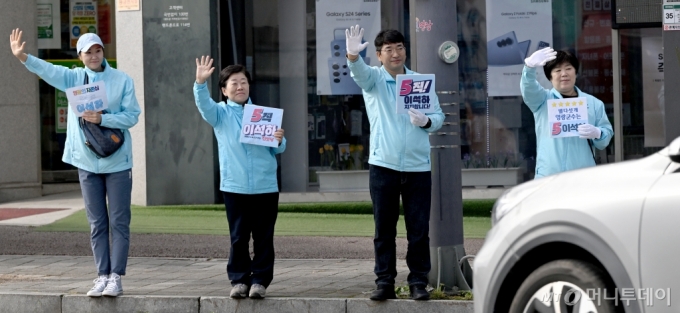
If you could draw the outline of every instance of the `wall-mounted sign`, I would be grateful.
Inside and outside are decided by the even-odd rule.
[[[345,31],[352,26],[358,25],[364,29],[363,41],[371,43],[360,54],[366,64],[380,66],[375,53],[376,49],[373,43],[376,36],[380,30],[380,1],[348,0],[343,1],[331,0],[316,0],[316,29],[317,91],[317,95],[348,95],[361,94],[361,90],[351,77],[346,58],[346,38]]]
[[[433,24],[431,21],[432,20],[420,20],[417,16],[416,19],[416,32],[420,32],[431,31],[433,27],[432,28]]]
[[[669,0],[664,0],[663,7],[663,30],[667,31],[676,30],[680,30],[680,5],[677,1]]]
[[[136,11],[140,10],[140,0],[117,0],[117,9],[119,12],[122,11]]]
[[[517,96],[521,94],[519,86],[525,59],[536,51],[552,45],[553,34],[552,29],[553,20],[552,7],[552,0],[488,0],[487,5],[487,27],[488,95],[492,97],[497,96]],[[537,79],[544,88],[552,88],[551,84],[544,75],[542,67],[538,67]]]
[[[60,5],[59,0],[38,0],[37,3],[38,45],[38,49],[60,49],[61,47]]]
[[[635,28],[660,28],[663,21],[662,10],[659,8],[662,1],[658,0],[602,0],[602,11],[613,12],[611,15],[612,24],[612,28],[616,29]],[[587,3],[592,1],[591,10],[597,10],[596,0],[584,0],[584,10],[588,9]],[[666,0],[663,4],[667,2],[678,2],[673,0]]]
[[[644,147],[663,147],[666,145],[664,109],[665,102],[664,73],[664,60],[662,32],[657,29],[641,29],[642,84],[643,102],[644,111],[643,115],[644,123]]]
[[[74,49],[80,36],[86,33],[97,33],[98,9],[97,1],[70,0],[70,47]]]
[[[161,24],[162,28],[190,28],[191,26],[188,9],[185,9],[184,5],[167,5],[167,11],[163,12],[162,22]]]
[[[68,104],[68,100],[65,92],[59,90],[55,90],[55,108],[56,112],[55,117],[56,133],[66,133],[67,126],[68,112],[69,105]]]

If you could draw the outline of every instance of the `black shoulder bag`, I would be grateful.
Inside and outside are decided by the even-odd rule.
[[[124,144],[124,135],[122,130],[118,129],[113,129],[89,122],[80,117],[78,117],[79,123],[86,139],[85,144],[98,158],[104,158],[108,157],[117,151]],[[85,74],[84,85],[89,84],[89,78],[87,74]]]

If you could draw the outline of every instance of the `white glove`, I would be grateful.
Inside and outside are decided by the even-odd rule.
[[[590,124],[582,124],[578,126],[578,128],[579,138],[584,139],[596,139],[600,138],[601,134],[601,130],[597,127],[594,126]]]
[[[358,25],[350,27],[350,29],[346,29],[346,49],[348,54],[355,56],[365,49],[369,44],[367,41],[362,44],[362,38],[365,30]]]
[[[412,108],[410,108],[408,112],[410,116],[410,120],[413,125],[420,127],[426,126],[429,120],[429,119],[426,115],[419,111]]]
[[[533,68],[540,66],[544,66],[548,62],[555,59],[557,54],[550,46],[545,48],[537,51],[533,53],[530,57],[525,59],[526,66]]]

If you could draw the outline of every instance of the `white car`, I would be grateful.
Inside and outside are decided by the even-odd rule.
[[[680,293],[680,136],[661,151],[642,159],[572,171],[530,181],[507,191],[496,201],[492,216],[492,227],[474,261],[473,294],[475,313],[502,312],[521,313],[546,312],[556,313],[665,312],[680,312],[680,298],[672,299],[672,293]]]

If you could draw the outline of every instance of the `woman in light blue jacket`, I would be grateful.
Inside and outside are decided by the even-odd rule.
[[[130,211],[132,184],[132,148],[131,137],[128,129],[136,125],[141,111],[136,98],[133,81],[128,75],[109,66],[103,55],[104,45],[96,34],[88,33],[81,36],[77,43],[78,58],[84,63],[85,67],[72,69],[51,64],[24,52],[25,42],[21,41],[22,31],[14,29],[10,37],[10,43],[13,53],[26,67],[56,89],[64,91],[68,88],[84,85],[86,77],[89,83],[104,81],[109,108],[104,112],[86,111],[82,117],[86,121],[110,128],[121,129],[124,134],[124,144],[113,154],[105,158],[98,157],[85,144],[86,139],[78,124],[78,118],[72,110],[68,110],[67,127],[67,134],[62,161],[77,167],[88,220],[91,227],[91,243],[99,278],[94,280],[95,286],[86,294],[93,297],[106,296],[119,296],[123,291],[120,275],[125,275],[129,248],[129,228],[131,217]],[[109,232],[113,242],[109,246]]]
[[[566,171],[595,166],[593,147],[602,150],[607,147],[613,135],[613,128],[607,117],[603,102],[593,96],[582,91],[575,86],[579,65],[578,58],[565,51],[555,51],[549,47],[537,51],[525,60],[521,81],[521,93],[525,103],[534,114],[537,143],[537,159],[535,177],[538,178]],[[552,127],[549,122],[547,101],[551,99],[575,98],[573,97],[585,97],[587,101],[588,123],[578,126],[579,137],[551,138]],[[536,79],[536,68],[540,66],[544,67],[544,73],[553,86],[550,90],[543,88]]]
[[[217,103],[210,98],[206,82],[214,70],[212,58],[204,56],[196,60],[196,81],[194,85],[194,93],[196,104],[204,120],[212,126],[217,140],[221,176],[220,189],[223,193],[230,232],[231,245],[227,270],[232,286],[230,296],[234,298],[243,298],[247,296],[258,299],[264,298],[266,290],[273,278],[274,258],[274,247],[273,242],[274,228],[278,212],[278,202],[279,194],[276,171],[277,167],[276,154],[284,152],[286,145],[283,129],[278,129],[273,135],[280,144],[275,148],[241,143],[239,140],[242,127],[244,105],[251,102],[249,96],[250,76],[243,65],[230,65],[220,72],[219,85],[226,102]],[[250,260],[249,243],[251,232],[253,237],[254,258]]]

